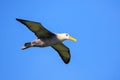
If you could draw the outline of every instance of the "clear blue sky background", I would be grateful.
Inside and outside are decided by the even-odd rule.
[[[120,0],[2,0],[0,3],[0,38],[0,65],[0,80],[120,80]],[[26,42],[36,39],[36,36],[23,25],[15,20],[15,18],[20,18],[40,22],[48,29],[51,31],[60,33],[65,32],[69,33],[69,34],[78,39],[77,43],[70,41],[63,42],[70,48],[71,52],[71,60],[69,64],[64,64],[57,52],[50,47],[42,48],[32,48],[25,50],[21,50],[21,46]]]

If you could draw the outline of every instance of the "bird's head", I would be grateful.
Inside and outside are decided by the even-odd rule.
[[[57,38],[58,36],[58,40],[59,39],[63,41],[64,40],[71,40],[75,42],[77,42],[77,39],[74,38],[67,33],[61,33],[63,34],[58,34]]]

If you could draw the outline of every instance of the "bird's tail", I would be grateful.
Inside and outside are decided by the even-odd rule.
[[[22,48],[22,50],[26,49],[30,47],[31,47],[31,42],[27,42],[27,44],[26,42]]]

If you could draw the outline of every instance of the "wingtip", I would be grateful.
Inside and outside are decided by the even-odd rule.
[[[17,21],[21,21],[21,19],[17,18],[16,19]]]
[[[64,61],[65,64],[68,64],[70,62],[70,58],[68,61]]]
[[[16,20],[19,20],[19,18],[16,18]]]
[[[70,62],[65,62],[65,64],[68,64]]]
[[[17,21],[23,23],[23,25],[25,20],[17,18],[16,19]]]

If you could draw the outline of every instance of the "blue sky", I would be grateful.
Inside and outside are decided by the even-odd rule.
[[[1,43],[0,51],[1,49],[0,55],[1,53],[0,60],[0,80],[120,80],[120,0],[2,0],[0,3],[0,18],[1,24],[0,29]],[[64,44],[70,48],[71,52],[71,60],[69,64],[64,64],[57,52],[50,47],[42,48],[32,48],[25,50],[21,50],[21,46],[26,42],[36,39],[36,36],[23,25],[15,20],[15,18],[19,18],[24,19],[40,22],[49,30],[58,33],[66,32],[78,39],[77,43],[70,41],[65,41]]]

